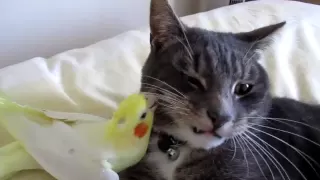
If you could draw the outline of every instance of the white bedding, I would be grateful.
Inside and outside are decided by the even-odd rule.
[[[142,29],[128,32],[107,40],[102,41],[84,48],[67,51],[48,59],[38,57],[0,70],[0,91],[6,92],[6,95],[20,103],[40,108],[62,111],[90,113],[105,117],[109,117],[119,101],[125,96],[139,90],[140,70],[149,52],[149,31],[147,27]],[[219,31],[230,31],[234,32],[247,31],[266,25],[286,20],[287,24],[275,37],[273,44],[263,52],[261,62],[266,68],[271,78],[273,95],[284,96],[311,102],[320,102],[320,29],[319,25],[320,13],[320,7],[292,1],[259,1],[226,7],[182,18],[186,24]],[[48,175],[41,172],[25,172],[17,175],[16,179],[51,179]],[[12,140],[4,131],[0,129],[0,146]]]

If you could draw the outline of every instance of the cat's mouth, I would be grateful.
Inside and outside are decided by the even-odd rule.
[[[216,132],[212,130],[208,131],[202,130],[198,128],[193,126],[192,129],[193,133],[200,135],[210,135],[215,136],[219,138],[221,138],[221,136],[216,133]]]

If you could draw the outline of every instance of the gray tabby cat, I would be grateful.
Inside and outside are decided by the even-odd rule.
[[[286,23],[281,23],[268,26],[249,32],[236,34],[215,32],[197,28],[188,27],[179,21],[168,4],[166,0],[152,0],[150,13],[151,41],[151,52],[142,70],[142,84],[141,91],[157,99],[156,105],[154,129],[147,154],[141,162],[125,171],[120,173],[120,180],[255,180],[264,179],[279,180],[284,179],[297,180],[318,179],[320,157],[318,131],[315,127],[319,126],[320,110],[318,106],[306,104],[288,99],[272,98],[269,89],[269,82],[267,74],[258,62],[259,56],[255,51],[266,46],[271,35]]]

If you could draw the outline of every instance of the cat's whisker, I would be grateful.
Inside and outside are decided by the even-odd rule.
[[[283,118],[279,118],[263,117],[246,117],[244,118],[251,119],[257,119],[268,120],[275,121],[283,123],[282,121],[284,121],[296,123],[310,128],[320,132],[320,129],[312,126],[306,123],[301,122],[299,121],[288,119]]]
[[[247,139],[244,136],[243,139],[247,144],[248,149],[250,150],[254,158],[255,159],[258,166],[261,172],[265,178],[267,180],[268,180],[264,172],[260,166],[260,164],[254,154],[251,150],[251,148],[253,148],[263,160],[268,168],[271,174],[273,180],[275,180],[275,178],[272,170],[269,164],[263,156],[257,149],[253,144],[252,146],[252,142]],[[245,132],[243,135],[246,136]],[[250,147],[248,146],[249,144],[250,146]]]
[[[252,151],[248,144],[250,144],[250,142],[246,141],[246,139],[241,135],[240,134],[239,138],[242,139],[244,145],[245,145],[252,155],[252,156],[254,159],[257,165],[260,170],[260,171],[266,180],[268,180],[259,163],[258,160]]]
[[[307,179],[305,176],[297,166],[286,156],[277,149],[262,139],[253,133],[249,131],[246,132],[250,133],[253,137],[254,136],[262,142],[271,148],[285,159],[294,167],[304,180],[308,180]]]
[[[223,143],[223,144],[227,144],[232,143],[233,144],[232,138],[228,138],[230,139],[226,139]],[[234,152],[234,149],[227,147],[229,148],[225,148],[228,150]],[[233,147],[234,147],[234,146],[233,145]]]
[[[249,53],[255,45],[261,41],[262,40],[257,40],[255,41],[254,41],[248,49],[244,56],[243,55],[242,61],[244,61]],[[254,52],[252,56],[252,57],[245,62],[249,62],[255,54]]]
[[[177,102],[173,101],[173,100],[166,98],[168,97],[163,97],[163,98],[158,100],[157,102],[158,102],[169,105],[170,106],[175,106],[188,110],[190,109],[188,108],[187,105]]]
[[[178,117],[175,116],[179,115],[185,115],[183,116],[188,117],[189,115],[188,111],[181,110],[179,111],[174,111],[174,110],[170,108],[164,107],[164,109],[163,109],[166,114],[171,115],[171,117],[173,117],[176,121]]]
[[[243,156],[245,160],[247,168],[247,173],[246,177],[250,176],[249,175],[249,165],[246,154],[245,147],[242,146],[241,139],[237,138],[239,137],[237,136],[234,138],[237,140],[243,154]]]
[[[166,109],[166,113],[171,114],[173,116],[177,115],[176,114],[188,116],[190,114],[180,111],[176,112],[172,112],[172,110],[170,109]]]
[[[232,162],[233,160],[236,156],[237,146],[236,147],[236,142],[233,136],[232,140],[234,145],[234,153],[231,160]]]
[[[151,95],[155,101],[159,101],[160,100],[174,105],[179,104],[177,105],[182,105],[187,106],[187,103],[175,98],[168,95],[162,94],[151,92],[140,92],[145,95],[148,99]]]
[[[156,98],[157,103],[159,103],[159,99],[160,100],[165,103],[169,105],[174,107],[175,106],[181,107],[180,108],[181,110],[182,106],[181,108],[182,104],[184,109],[189,109],[187,108],[186,108],[186,104],[182,103],[184,102],[178,101],[167,96],[156,94],[157,93],[141,92],[147,96],[152,96]]]
[[[248,134],[244,133],[244,136],[245,134],[247,140],[252,142],[253,143],[252,145],[254,148],[254,145],[267,157],[276,168],[281,176],[283,180],[286,180],[283,174],[284,172],[288,180],[290,180],[290,178],[287,173],[286,171],[279,161],[266,149],[255,140],[251,138]],[[273,173],[270,166],[270,171],[273,175]],[[267,161],[266,162],[268,165]],[[257,151],[258,153],[258,150]]]
[[[162,93],[167,95],[168,96],[169,96],[178,100],[180,99],[184,99],[184,98],[173,92],[169,90],[162,88],[162,87],[147,83],[140,83],[142,84],[148,87],[145,87],[149,89],[158,90],[159,92],[163,92]]]
[[[319,147],[320,147],[320,144],[310,139],[295,133],[288,131],[272,127],[268,126],[260,125],[262,124],[250,123],[260,127],[274,130],[286,133],[294,136],[299,137]],[[309,160],[311,160],[316,166],[320,168],[320,164],[311,157],[310,156],[306,154],[302,151],[292,146],[291,148],[293,148],[311,167],[314,170],[318,177],[320,177],[320,176],[315,169],[312,164]],[[291,123],[291,120],[289,119],[283,119],[279,120],[274,120],[283,123],[289,126],[293,126],[290,124],[285,123],[287,122],[283,122],[280,120],[290,120]],[[317,130],[317,129],[309,125],[307,126],[311,128]],[[289,144],[285,142],[284,142],[287,146]],[[269,118],[267,118],[271,120],[273,119]],[[297,120],[296,123],[299,123]],[[263,119],[265,119],[264,117]],[[305,125],[304,123],[303,125]]]
[[[173,106],[177,106],[182,107],[185,109],[186,109],[190,110],[187,105],[188,104],[184,104],[179,102],[173,101],[169,99],[164,98],[163,100],[162,98],[162,101]]]
[[[158,99],[169,98],[165,96],[165,95],[155,92],[142,91],[139,93],[141,93],[147,96],[152,96]],[[170,95],[169,99],[170,98],[174,99],[176,98],[172,98]]]
[[[296,126],[294,125],[297,125],[287,121],[278,121],[281,123],[288,126],[289,127],[296,128]],[[259,117],[263,119],[265,117],[261,116],[258,115],[258,117]],[[271,121],[273,120],[265,119],[263,120]],[[291,124],[290,125],[290,123],[291,123]]]
[[[153,92],[140,92],[143,94],[147,96],[152,96],[156,98],[157,99],[166,100],[168,99],[173,101],[181,103],[180,102],[180,101],[174,98],[169,96],[165,96],[165,95]]]
[[[170,88],[176,92],[180,95],[182,96],[180,97],[187,99],[187,97],[181,92],[172,86],[165,82],[157,78],[155,78],[151,76],[145,75],[142,76],[148,78],[149,78],[157,81],[161,83],[162,83]]]
[[[255,144],[253,145],[257,145],[255,146],[260,149],[273,164],[276,168],[280,174],[283,180],[287,180],[284,177],[283,173],[285,173],[286,176],[288,180],[290,180],[291,179],[288,174],[287,172],[280,162],[266,149],[268,147],[265,147],[260,144],[255,140],[250,137],[249,135],[245,134],[247,136],[248,140],[249,140]],[[262,143],[264,144],[263,141]]]
[[[191,109],[187,108],[189,107],[185,105],[180,103],[177,103],[173,101],[169,100],[164,97],[165,98],[159,98],[156,102],[158,105],[163,106],[166,110],[167,113],[175,112],[171,114],[180,114],[189,115],[188,112],[191,112]]]
[[[189,111],[191,110],[184,105],[182,105],[174,101],[166,99],[166,97],[163,98],[159,98],[156,102],[156,104],[161,105],[159,106],[167,107],[165,108],[169,111],[173,111],[173,109],[176,113],[181,114]]]
[[[282,132],[293,135],[294,136],[300,137],[301,138],[307,141],[308,141],[313,144],[319,147],[320,147],[320,144],[310,139],[305,137],[298,134],[296,134],[292,132],[276,128],[272,127],[259,124],[254,123],[250,123],[250,124],[254,124],[253,125],[265,128],[274,130]]]
[[[246,58],[251,49],[253,48],[254,44],[253,42],[246,52],[242,59],[242,61]]]
[[[316,173],[318,177],[320,177],[316,170],[312,164],[307,158],[308,158],[312,161],[319,167],[320,167],[318,163],[311,157],[302,151],[300,149],[296,148],[285,141],[273,135],[262,130],[256,128],[250,127],[251,128],[264,134],[268,135],[268,136],[273,138],[283,143],[291,148],[297,152],[310,166],[315,172]]]
[[[246,64],[250,62],[252,58],[257,54],[253,53],[250,58],[247,59],[245,63]]]
[[[193,60],[193,56],[191,52],[188,48],[182,41],[179,37],[175,36],[176,40],[177,40],[183,45],[191,59],[192,60]],[[190,47],[190,49],[191,49],[191,48]]]
[[[181,28],[182,32],[183,35],[186,41],[191,53],[194,54],[193,50],[192,49],[187,36],[185,32],[186,32],[186,29],[185,28],[178,17],[174,11],[173,14],[175,17],[178,23],[177,25]]]
[[[181,99],[180,97],[175,95],[174,93],[168,92],[165,91],[160,89],[157,87],[151,86],[149,85],[145,85],[145,91],[141,91],[145,93],[154,93],[159,95],[166,96],[164,95],[168,96],[173,99],[179,100]]]
[[[168,106],[176,108],[174,107],[176,107],[182,110],[186,111],[190,111],[190,110],[187,106],[173,102],[171,101],[161,100],[156,102],[159,104],[165,105]]]
[[[185,119],[187,118],[188,120],[190,115],[191,116],[190,112],[189,114],[190,111],[183,109],[177,111],[177,110],[170,108],[165,107],[165,113],[167,113],[167,114],[172,116],[170,117],[177,118],[176,116],[183,115],[183,118]]]
[[[167,108],[170,108],[168,110],[172,111],[173,110],[187,111],[188,109],[182,107],[170,105],[171,104],[160,103],[162,102],[158,102],[156,103]]]

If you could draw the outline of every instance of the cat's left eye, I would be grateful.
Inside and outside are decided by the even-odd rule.
[[[189,84],[190,85],[194,88],[196,89],[205,90],[205,86],[203,84],[199,79],[189,76],[188,75],[187,80]]]
[[[238,96],[243,96],[248,94],[252,91],[253,85],[248,83],[237,83],[234,88],[234,94]]]

